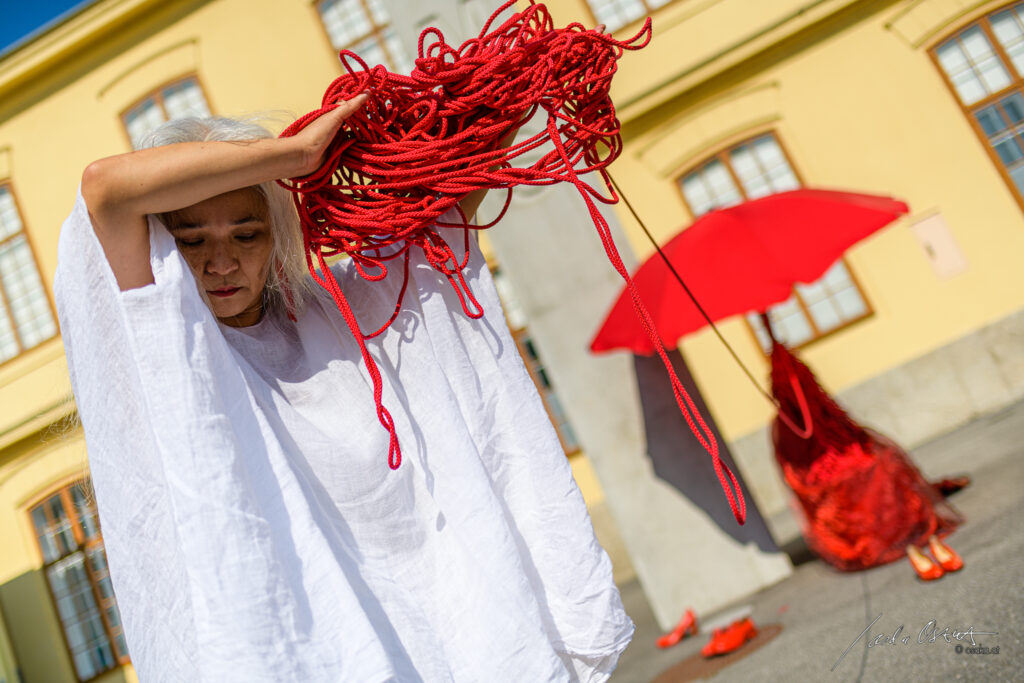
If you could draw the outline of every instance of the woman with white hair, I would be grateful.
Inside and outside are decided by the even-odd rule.
[[[366,97],[361,95],[318,118],[293,137],[276,139],[258,127],[225,119],[177,121],[155,132],[151,148],[100,160],[86,168],[75,207],[61,232],[56,294],[74,391],[83,425],[111,573],[133,661],[142,681],[602,681],[608,678],[633,631],[553,428],[509,333],[483,257],[471,239],[467,279],[487,314],[477,321],[462,315],[455,293],[420,253],[412,255],[406,304],[392,326],[367,344],[379,366],[405,456],[398,470],[388,469],[388,437],[376,420],[370,380],[355,341],[329,295],[311,286],[290,196],[273,181],[308,174],[322,164],[326,146]],[[400,274],[369,283],[342,262],[331,267],[359,319],[367,328],[389,319],[402,284]],[[475,212],[480,192],[461,202],[467,216]]]

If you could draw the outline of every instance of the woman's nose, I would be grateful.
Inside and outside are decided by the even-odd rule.
[[[211,251],[207,260],[206,269],[209,274],[216,275],[226,275],[235,271],[239,266],[237,259],[230,249],[223,247],[214,247]]]

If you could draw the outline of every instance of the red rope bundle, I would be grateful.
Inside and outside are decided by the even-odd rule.
[[[382,404],[382,380],[364,341],[384,331],[398,315],[407,284],[410,249],[421,248],[428,262],[446,277],[457,292],[466,314],[477,319],[484,314],[462,276],[466,256],[461,261],[434,229],[443,213],[456,208],[466,230],[492,227],[506,213],[514,186],[572,182],[583,198],[611,262],[629,285],[637,311],[652,339],[657,339],[653,324],[617,252],[608,225],[594,204],[618,202],[605,169],[621,152],[619,125],[608,91],[622,51],[644,48],[651,38],[650,18],[636,36],[622,41],[577,23],[556,30],[545,6],[535,3],[492,29],[499,15],[515,3],[511,0],[496,10],[479,34],[456,49],[446,43],[440,31],[430,27],[420,35],[417,64],[410,77],[391,73],[381,66],[370,68],[355,54],[344,49],[339,57],[348,72],[333,82],[324,95],[322,107],[298,119],[281,136],[293,135],[310,121],[363,91],[371,93],[368,102],[345,122],[346,128],[331,144],[321,170],[284,185],[292,190],[304,231],[309,266],[314,279],[331,293],[358,343],[372,380],[379,421],[390,433],[389,466],[397,469],[402,459],[392,416]],[[389,261],[401,258],[406,275],[394,313],[382,327],[370,334],[363,333],[324,258],[347,253],[361,276],[371,281],[386,278]],[[694,434],[710,454],[737,521],[743,523],[746,508],[734,474],[719,460],[717,443],[676,376],[659,342],[655,344],[670,374],[678,404]],[[502,213],[486,226],[470,226],[458,203],[475,189],[508,189]],[[546,114],[545,130],[506,149],[501,142],[541,109]],[[578,177],[593,171],[599,172],[608,197]],[[512,160],[537,149],[541,157],[526,167],[513,167]],[[728,483],[737,491],[738,506]]]

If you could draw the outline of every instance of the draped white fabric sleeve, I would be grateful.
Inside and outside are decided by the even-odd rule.
[[[384,430],[377,424],[367,373],[331,299],[318,296],[295,325],[269,317],[247,331],[224,328],[212,317],[170,235],[155,220],[150,223],[154,285],[120,293],[79,196],[61,234],[55,291],[73,386],[84,429],[108,558],[131,656],[142,681],[351,681],[606,680],[633,633],[562,450],[508,331],[484,261],[473,245],[468,280],[488,314],[480,321],[465,318],[446,280],[414,256],[405,308],[393,327],[369,344],[385,378],[385,403],[396,419],[405,459],[399,471],[388,470]],[[335,270],[365,330],[393,311],[401,274],[368,284],[340,266]]]

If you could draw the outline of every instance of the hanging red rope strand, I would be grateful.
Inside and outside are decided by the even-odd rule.
[[[576,23],[556,30],[544,4],[533,4],[497,25],[499,16],[516,3],[511,0],[496,10],[477,36],[456,48],[447,44],[439,30],[429,27],[420,35],[415,69],[409,77],[391,73],[381,66],[370,67],[356,54],[343,49],[339,56],[347,72],[332,83],[324,95],[321,108],[298,119],[281,136],[294,135],[310,121],[363,91],[369,92],[368,102],[350,118],[328,149],[326,161],[317,172],[282,184],[292,191],[303,228],[309,266],[314,279],[332,295],[358,343],[373,383],[378,418],[390,435],[388,460],[392,469],[400,466],[401,454],[393,419],[382,402],[383,385],[379,371],[364,342],[386,329],[400,312],[401,295],[392,317],[373,333],[364,333],[324,259],[346,253],[361,276],[371,281],[385,278],[391,261],[401,261],[407,284],[409,251],[416,247],[453,286],[468,317],[479,318],[484,313],[462,276],[468,253],[460,259],[434,229],[443,213],[456,209],[468,243],[468,230],[492,227],[506,214],[513,186],[572,183],[582,196],[612,265],[629,286],[637,312],[668,370],[678,405],[691,430],[710,455],[737,522],[744,523],[746,507],[736,477],[720,459],[717,442],[675,374],[612,239],[611,232],[596,203],[613,204],[619,200],[604,169],[621,153],[620,127],[608,92],[623,51],[644,48],[652,37],[649,18],[637,35],[623,41]],[[499,216],[485,226],[470,226],[458,203],[470,193],[480,189],[506,189],[508,194]],[[506,149],[501,142],[540,111],[547,118],[544,130]],[[597,171],[606,195],[579,177]],[[527,166],[515,167],[512,162],[528,153],[541,156]]]

